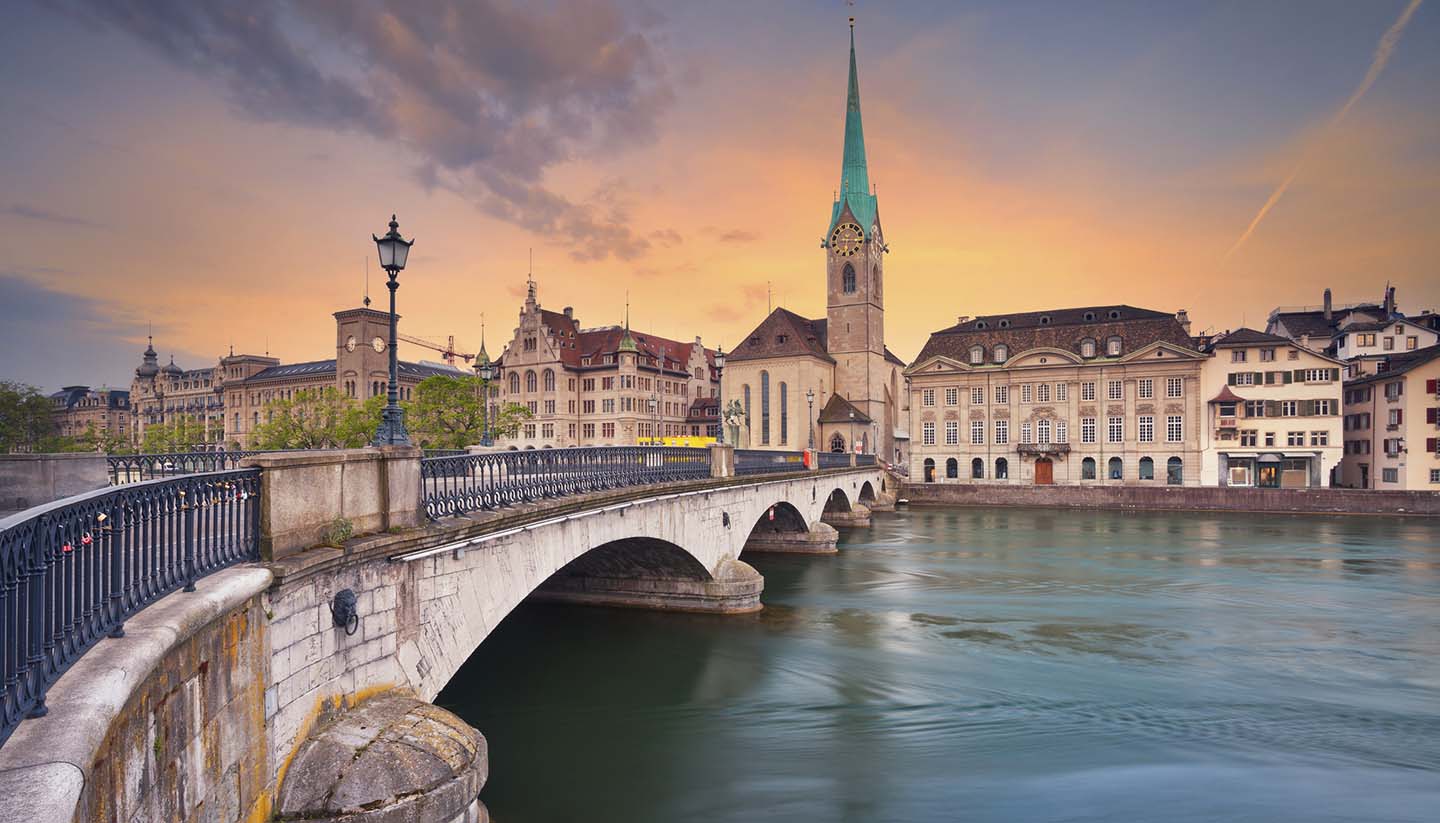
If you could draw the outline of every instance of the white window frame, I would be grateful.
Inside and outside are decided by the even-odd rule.
[[[931,446],[935,445],[935,423],[932,421],[922,422],[922,445]]]
[[[945,432],[945,444],[950,446],[959,445],[959,424],[957,420],[946,421]]]
[[[994,386],[995,405],[1008,405],[1009,386],[1008,385],[998,385]]]
[[[1154,443],[1154,416],[1150,415],[1142,415],[1137,418],[1137,442],[1144,443]]]
[[[1033,388],[1032,384],[1026,383],[1021,385],[1020,402],[1023,404],[1028,404],[1032,403],[1033,392]]]
[[[1055,400],[1058,402],[1068,401],[1068,383],[1063,382],[1055,384]]]
[[[994,424],[994,443],[997,445],[1007,445],[1009,440],[1008,420],[997,420]]]
[[[1153,378],[1141,378],[1138,382],[1137,395],[1139,399],[1153,399],[1154,393]]]
[[[1083,417],[1081,420],[1081,442],[1087,444],[1092,444],[1097,442],[1096,433],[1096,418],[1092,417]]]
[[[1042,403],[1050,403],[1051,386],[1047,383],[1042,383],[1037,385],[1036,396],[1037,402]]]
[[[931,407],[935,406],[935,401],[936,397],[934,388],[922,389],[922,406],[927,407]]]
[[[1055,420],[1055,430],[1054,443],[1064,444],[1068,443],[1068,428],[1067,421],[1063,420]]]
[[[947,387],[945,390],[945,402],[947,406],[954,406],[958,405],[959,389],[958,387]]]
[[[1179,398],[1183,396],[1183,387],[1184,381],[1182,377],[1171,376],[1166,378],[1166,398]]]
[[[971,405],[984,405],[985,399],[985,392],[983,387],[973,387],[971,390]]]
[[[1107,398],[1112,401],[1124,400],[1123,384],[1123,380],[1110,380],[1107,384]]]
[[[1172,443],[1182,442],[1184,438],[1184,424],[1182,415],[1167,415],[1166,420],[1166,441]]]
[[[1124,418],[1120,416],[1111,416],[1107,418],[1107,443],[1118,444],[1124,442]]]
[[[1081,401],[1094,401],[1096,398],[1096,383],[1093,381],[1081,382]]]
[[[972,445],[983,445],[985,438],[985,424],[983,420],[973,420],[971,423],[971,431],[970,433]]]

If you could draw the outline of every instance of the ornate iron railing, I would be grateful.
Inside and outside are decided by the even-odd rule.
[[[422,490],[427,513],[433,519],[480,510],[491,510],[513,504],[628,486],[703,478],[711,476],[709,449],[649,446],[626,446],[504,451],[422,459],[421,464]]]
[[[145,606],[178,589],[193,590],[196,580],[223,567],[258,558],[260,469],[243,469],[140,482],[98,490],[27,510],[0,521],[0,745],[23,718],[44,715],[46,691],[83,653],[105,636],[122,637],[124,621]]]
[[[805,470],[803,452],[766,450],[760,449],[736,449],[734,453],[736,475],[742,475],[801,471]]]
[[[467,449],[461,449],[425,448],[423,451],[423,457],[427,458],[436,457],[440,457],[457,456],[467,454]]]
[[[818,468],[822,469],[841,468],[843,467],[848,468],[851,464],[850,454],[847,452],[820,452],[818,455]]]
[[[108,455],[107,460],[112,485],[199,473],[236,469],[243,458],[271,452],[259,450],[237,450],[233,451],[217,451],[116,455]]]

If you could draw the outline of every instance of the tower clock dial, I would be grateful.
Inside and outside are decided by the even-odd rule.
[[[840,256],[848,257],[856,253],[863,243],[864,237],[862,229],[858,225],[851,223],[844,223],[836,227],[830,238],[830,247]]]
[[[376,336],[372,341],[372,346],[377,353],[383,353],[386,348],[386,343],[384,339],[378,336]]]
[[[353,352],[357,349],[357,339],[353,334],[347,337],[345,344],[346,351]]]

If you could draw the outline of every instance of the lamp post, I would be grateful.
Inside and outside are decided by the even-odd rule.
[[[853,408],[849,411],[850,437],[850,450],[852,454],[856,453],[856,445],[854,435],[855,412]]]
[[[488,387],[495,374],[495,367],[487,358],[477,365],[476,370],[481,382],[482,406],[482,418],[483,424],[481,442],[482,446],[488,447],[493,445],[490,428],[489,409],[489,396]]]
[[[726,360],[722,345],[716,349],[714,359],[717,382],[717,437],[716,442],[719,446],[724,444],[725,412],[723,397],[723,370]]]
[[[807,426],[809,431],[808,442],[808,447],[813,452],[815,448],[815,442],[814,435],[815,431],[813,407],[815,395],[812,387],[806,391],[806,397],[809,410],[807,418]]]
[[[371,235],[377,246],[381,268],[387,272],[390,298],[389,329],[389,375],[387,403],[382,412],[382,417],[373,442],[374,446],[395,445],[410,445],[410,440],[404,422],[404,411],[398,404],[398,374],[396,296],[398,273],[404,269],[413,240],[405,241],[398,232],[398,224],[393,213],[387,234],[381,238]]]

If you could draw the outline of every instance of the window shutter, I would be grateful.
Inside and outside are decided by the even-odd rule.
[[[1263,383],[1263,373],[1259,372],[1254,372],[1254,383],[1258,385]]]
[[[1227,379],[1228,385],[1232,386],[1236,385],[1237,373],[1228,373]]]
[[[1301,403],[1300,414],[1303,416],[1314,416],[1315,412],[1315,400],[1303,400]]]
[[[1426,409],[1426,424],[1435,424],[1440,417],[1440,408],[1431,407]]]
[[[1426,451],[1430,453],[1437,453],[1437,442],[1440,442],[1437,438],[1427,438],[1426,443]]]
[[[1276,372],[1268,371],[1264,373],[1264,383],[1267,385],[1273,385]]]
[[[1302,382],[1304,378],[1304,370],[1300,369],[1297,369],[1287,374],[1286,383],[1295,382]]]
[[[1330,381],[1338,381],[1340,378],[1340,368],[1331,368],[1330,371]]]
[[[1265,416],[1268,417],[1279,417],[1279,402],[1274,400],[1264,400]]]
[[[1403,417],[1404,413],[1403,409],[1396,409],[1396,423],[1400,424],[1404,422]]]
[[[1435,394],[1437,391],[1437,386],[1440,382],[1435,379],[1427,379],[1425,383],[1425,392],[1428,394]]]

